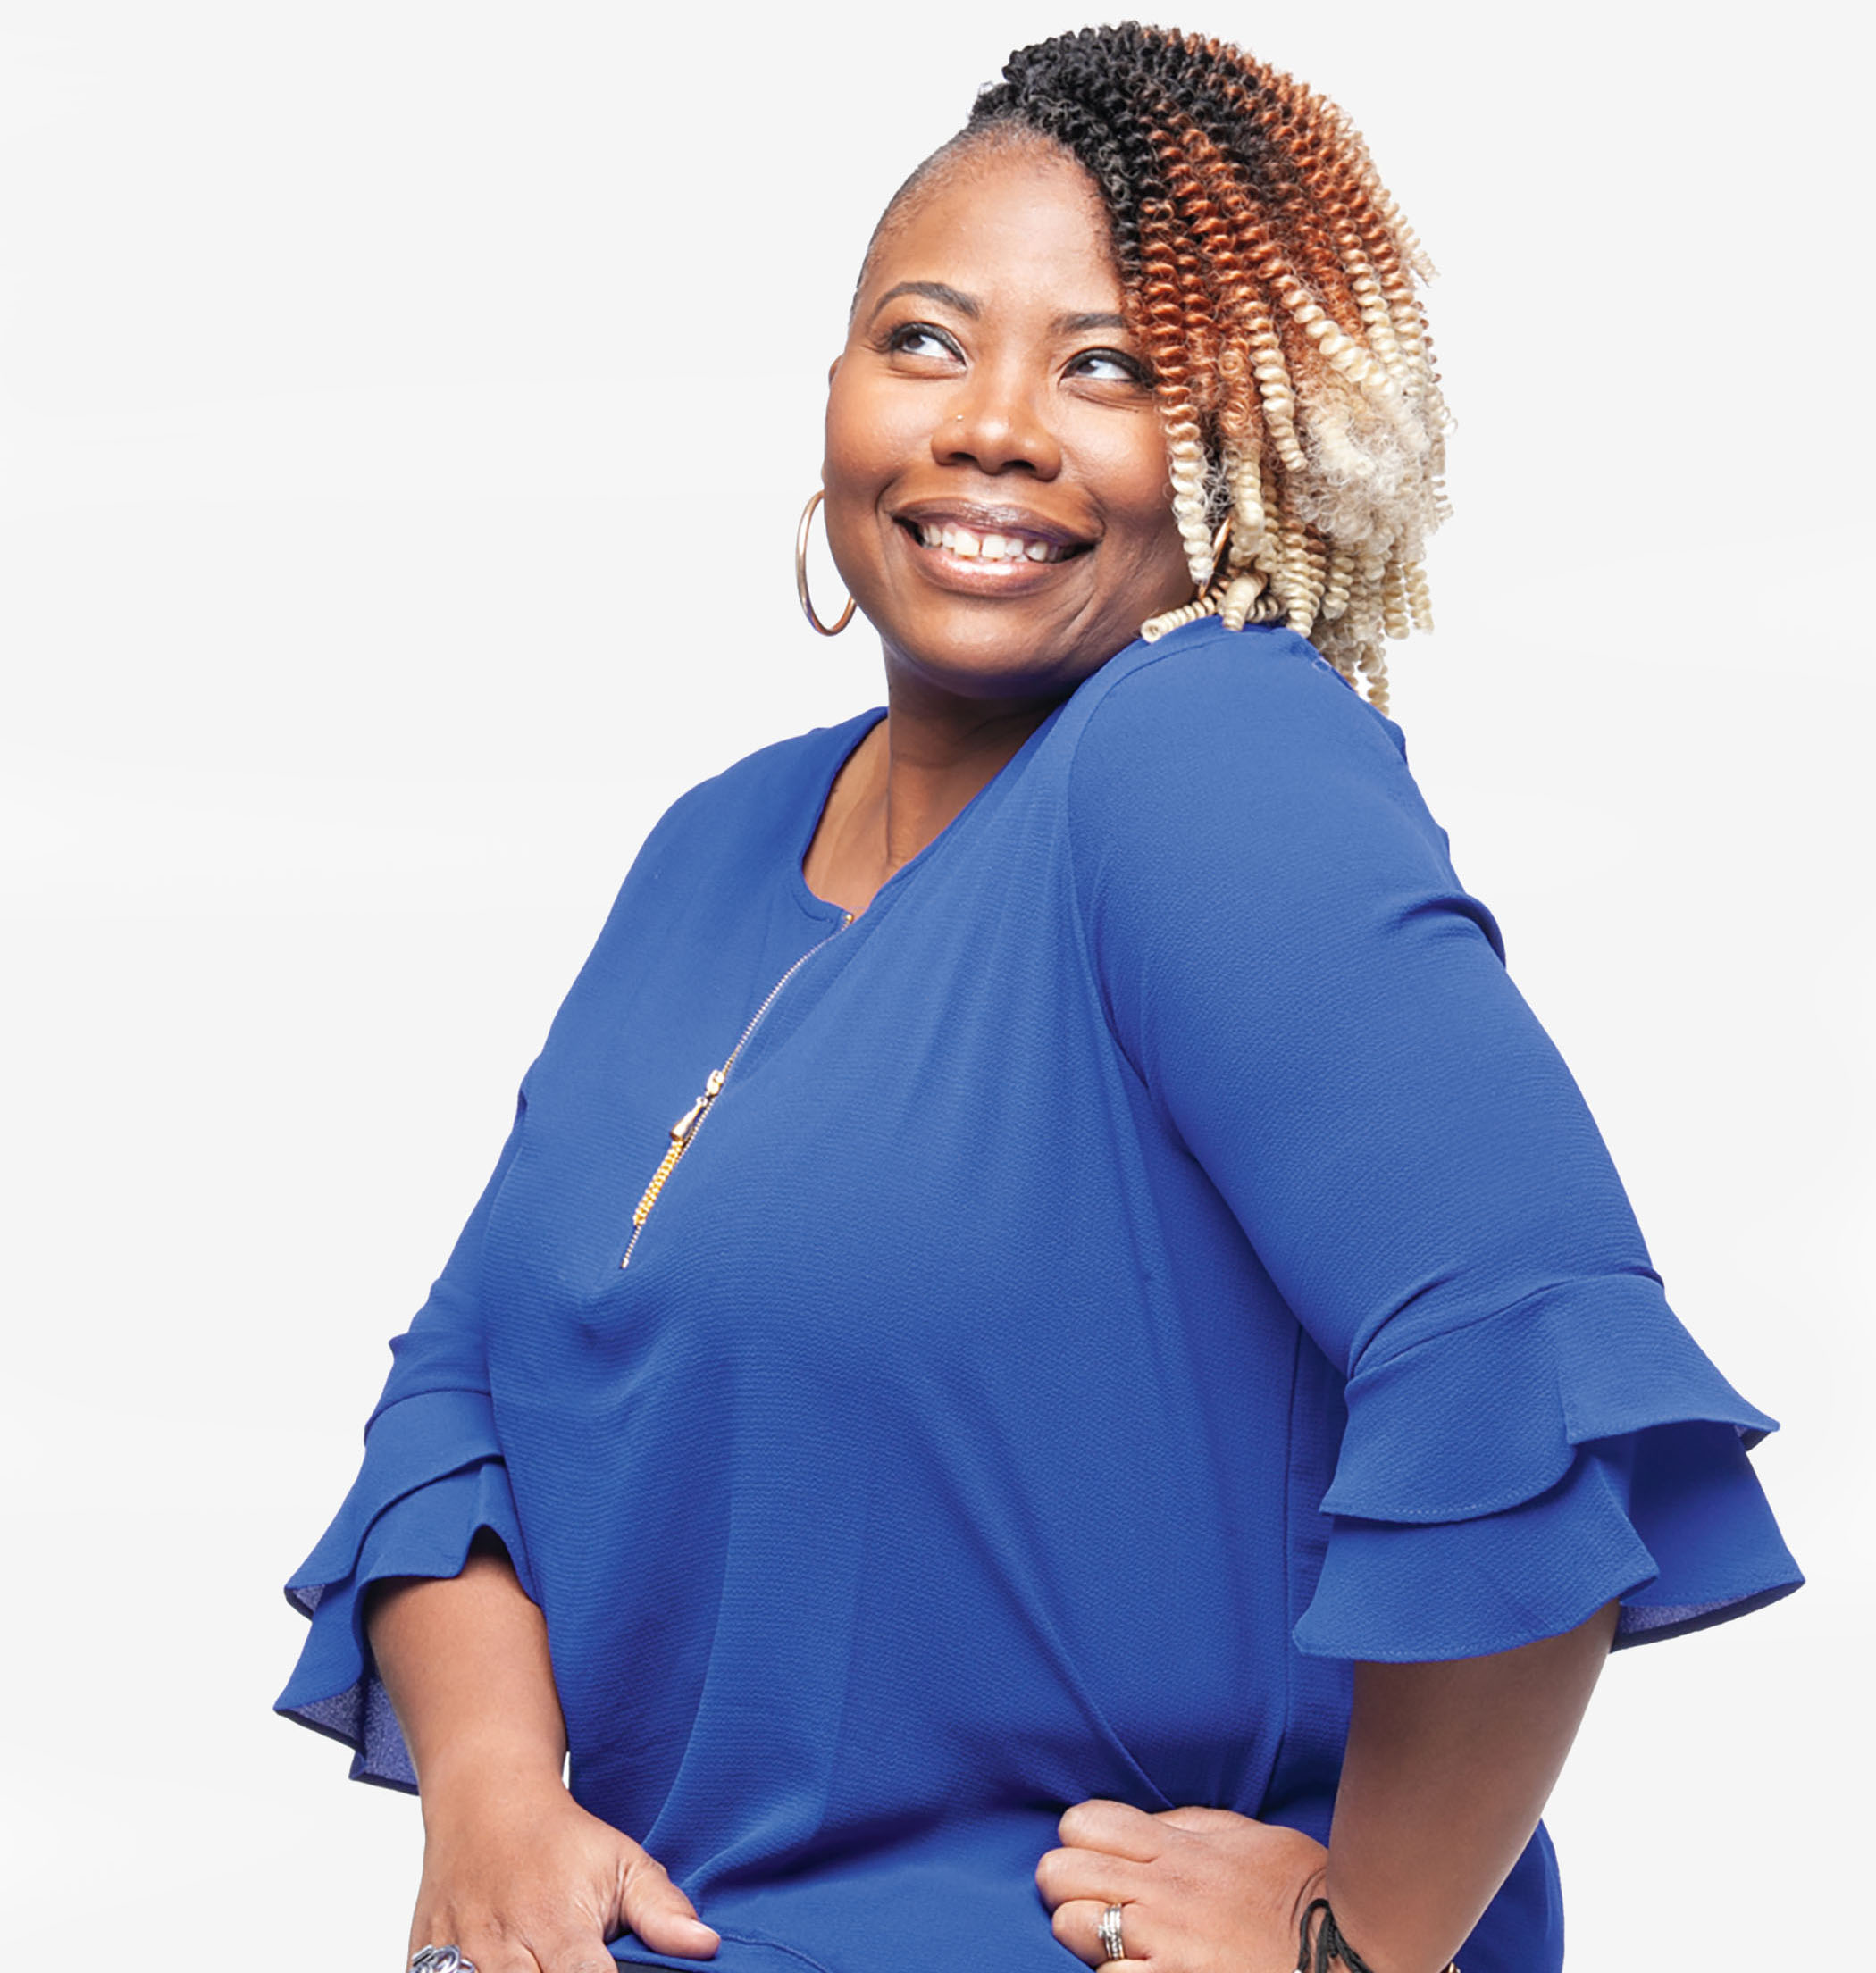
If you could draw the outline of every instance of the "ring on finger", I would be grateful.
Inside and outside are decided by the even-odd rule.
[[[1126,1956],[1123,1934],[1123,1907],[1118,1903],[1109,1903],[1103,1911],[1098,1925],[1098,1940],[1105,1961],[1124,1960]]]
[[[478,1973],[475,1966],[453,1944],[428,1944],[414,1954],[409,1962],[408,1973]]]

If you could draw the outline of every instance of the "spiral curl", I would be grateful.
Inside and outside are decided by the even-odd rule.
[[[1018,51],[977,99],[965,129],[912,176],[889,209],[961,153],[1002,142],[1049,141],[1070,154],[1093,180],[1106,209],[1130,328],[1141,342],[1166,428],[1173,514],[1196,590],[1194,600],[1142,626],[1148,640],[1200,616],[1290,625],[1383,711],[1388,700],[1382,641],[1432,626],[1423,559],[1427,539],[1448,511],[1442,483],[1446,414],[1418,288],[1435,271],[1377,175],[1361,136],[1338,106],[1220,39],[1129,24],[1071,32]],[[1229,513],[1229,548],[1213,567],[1213,534]]]

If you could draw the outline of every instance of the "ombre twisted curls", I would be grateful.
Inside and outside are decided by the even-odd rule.
[[[1168,432],[1173,508],[1198,598],[1142,626],[1148,640],[1200,616],[1289,625],[1385,711],[1388,692],[1381,640],[1432,626],[1422,560],[1426,539],[1447,511],[1441,482],[1447,419],[1417,288],[1434,270],[1377,176],[1361,138],[1336,105],[1224,42],[1133,24],[1068,33],[1018,52],[977,100],[967,126],[909,180],[899,201],[959,155],[1001,142],[1047,139],[1068,152],[1093,180],[1108,211],[1130,326],[1143,346]],[[1213,537],[1227,514],[1232,523],[1220,566],[1213,565]]]

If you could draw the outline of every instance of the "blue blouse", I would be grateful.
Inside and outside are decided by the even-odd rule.
[[[763,750],[681,798],[654,830],[532,1069],[496,1172],[395,1359],[353,1492],[289,1591],[314,1626],[280,1709],[352,1744],[356,1776],[409,1787],[411,1767],[361,1635],[362,1591],[379,1576],[454,1575],[478,1528],[498,1533],[547,1620],[579,1801],[648,1845],[722,1935],[720,1973],[1073,1973],[1032,1882],[1062,1809],[1086,1797],[1228,1807],[1326,1835],[1349,1711],[1351,1662],[1478,1656],[1560,1633],[1619,1596],[1621,1645],[1693,1629],[1780,1597],[1799,1581],[1745,1456],[1773,1423],[1735,1393],[1672,1316],[1604,1147],[1567,1069],[1507,976],[1491,915],[1462,889],[1406,766],[1402,738],[1297,637],[1208,622],[1122,652],[1053,712],[1000,775],[852,921],[806,889],[800,862],[833,778],[878,713]],[[1555,1864],[1541,1830],[1461,1957],[1468,1973],[1537,1973],[1562,1964]],[[684,1967],[624,1939],[622,1962]]]

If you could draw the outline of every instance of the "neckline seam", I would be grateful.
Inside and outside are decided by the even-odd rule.
[[[814,891],[806,878],[805,861],[822,822],[835,782],[866,740],[887,717],[887,708],[876,706],[828,730],[838,734],[863,720],[865,723],[857,735],[836,754],[824,773],[812,782],[804,827],[790,831],[787,875],[791,894],[805,915],[817,923],[848,919],[848,923],[858,923],[858,918],[850,918],[844,907]]]

